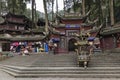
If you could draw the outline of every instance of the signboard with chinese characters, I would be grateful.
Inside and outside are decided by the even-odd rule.
[[[76,36],[74,35],[79,33],[79,30],[67,30],[66,32],[66,36]]]
[[[80,24],[66,24],[66,28],[80,28]]]

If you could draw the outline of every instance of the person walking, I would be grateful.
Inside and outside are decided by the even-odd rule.
[[[25,50],[24,46],[21,46],[20,54],[23,56],[25,56],[24,51]]]

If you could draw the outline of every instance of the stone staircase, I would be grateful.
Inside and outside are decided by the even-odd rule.
[[[61,78],[65,77],[69,78],[67,77],[72,78],[120,78],[120,68],[118,67],[114,68],[106,67],[104,69],[100,67],[94,68],[96,67],[90,68],[85,69],[81,67],[25,67],[9,66],[4,66],[4,71],[15,77],[61,77]]]
[[[118,53],[105,53],[99,54],[100,53],[92,55],[89,65],[89,67],[120,67],[120,54]]]
[[[56,54],[58,55],[50,54],[32,54],[29,56],[23,56],[19,55],[4,61],[1,61],[0,64],[5,65],[21,66],[34,67],[76,67],[77,65],[77,59],[75,58],[77,58],[76,54]]]
[[[77,59],[75,58],[77,58],[76,54],[60,54],[56,55],[50,54],[51,55],[47,55],[39,56],[39,59],[32,64],[31,67],[76,67],[77,65]]]
[[[120,54],[110,54],[104,53],[106,54],[99,54],[101,53],[92,55],[91,60],[88,67],[85,69],[82,67],[77,67],[77,58],[76,54],[61,54],[57,55],[49,54],[25,56],[17,56],[14,58],[7,61],[2,63],[2,61],[0,64],[4,64],[3,63],[5,64],[1,66],[4,71],[15,77],[61,77],[78,78],[120,78],[120,63],[118,63],[120,60]],[[11,65],[10,64],[11,61],[16,59],[15,58],[16,58],[18,62],[14,61],[15,63]],[[23,59],[20,61],[18,61],[18,59]],[[9,61],[9,65],[8,63]]]

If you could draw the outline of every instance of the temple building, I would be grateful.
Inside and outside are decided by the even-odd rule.
[[[75,35],[78,34],[78,35],[82,32],[83,32],[87,34],[88,32],[91,36],[89,37],[96,37],[97,32],[99,29],[97,31],[95,30],[97,29],[93,30],[93,24],[85,23],[85,22],[87,18],[87,13],[85,16],[79,15],[81,14],[70,13],[69,14],[62,16],[58,16],[58,25],[54,24],[52,25],[53,29],[51,32],[52,32],[50,38],[53,42],[54,43],[58,44],[57,45],[57,48],[56,49],[57,53],[64,53],[72,51],[75,51],[76,47],[74,43],[75,43],[79,40],[77,36]],[[88,13],[89,15],[89,12]]]
[[[119,25],[120,23],[117,23],[113,26],[108,26],[104,28],[100,31],[100,36],[101,48],[104,50],[111,50],[116,48],[120,48],[120,29]]]
[[[44,34],[42,29],[42,31],[39,29],[31,29],[31,22],[26,16],[22,15],[16,15],[11,13],[7,13],[6,15],[1,16],[0,31],[0,52],[3,51],[10,51],[10,47],[13,46],[17,46],[18,48],[18,45],[28,44],[26,45],[31,44],[33,46],[32,42],[33,43],[37,45],[36,42],[39,43],[40,43],[40,41],[45,39],[45,35]],[[35,48],[35,45],[34,46]]]
[[[69,2],[65,2],[64,5],[64,14],[62,15],[56,13],[56,20],[54,24],[52,22],[52,25],[50,27],[50,37],[49,35],[50,43],[50,47],[52,46],[51,43],[52,41],[53,43],[53,44],[57,45],[56,50],[54,50],[58,53],[67,53],[73,51],[75,51],[76,47],[74,43],[76,43],[79,39],[76,35],[76,34],[80,35],[81,32],[82,34],[82,32],[86,34],[89,34],[89,37],[94,38],[97,36],[101,27],[102,26],[98,27],[95,24],[97,20],[93,21],[91,22],[93,23],[89,23],[87,20],[90,13],[90,11],[89,11],[85,13],[80,11],[80,9],[79,9],[75,11],[74,10],[71,6],[71,5],[75,5],[72,2],[67,0]],[[100,45],[100,43],[98,42],[96,43]],[[78,3],[81,4],[81,2]],[[51,28],[52,26],[52,30]]]

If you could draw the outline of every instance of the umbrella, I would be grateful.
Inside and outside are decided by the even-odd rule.
[[[95,37],[90,37],[86,40],[90,41],[94,41]]]

